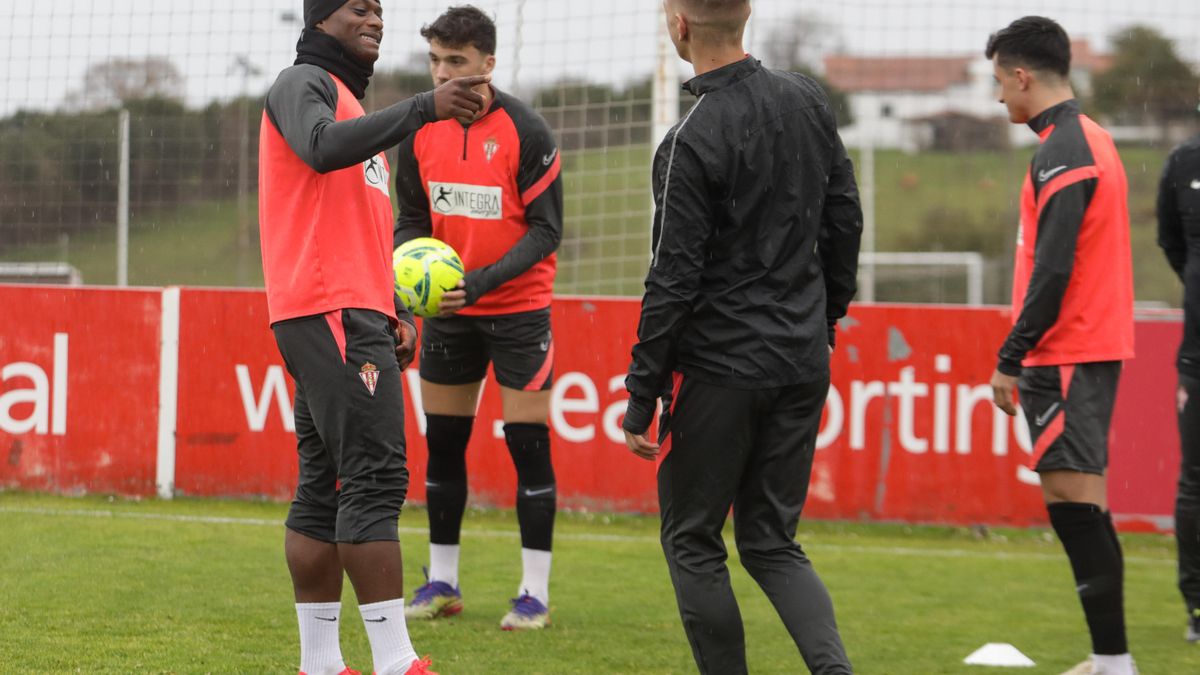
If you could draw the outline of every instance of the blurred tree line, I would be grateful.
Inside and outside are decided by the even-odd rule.
[[[131,166],[130,207],[134,213],[197,202],[233,199],[255,189],[257,170],[257,134],[262,112],[262,94],[213,102],[197,110],[183,103],[184,82],[181,73],[164,57],[100,62],[86,72],[81,89],[68,95],[60,109],[48,112],[20,111],[0,120],[0,246],[26,245],[109,224],[115,220],[118,169],[117,112],[122,107],[131,111]],[[1132,27],[1113,35],[1113,69],[1095,80],[1095,110],[1112,120],[1161,124],[1194,118],[1197,99],[1197,75],[1165,37],[1150,28]],[[651,82],[648,76],[618,86],[569,78],[516,92],[543,112],[565,151],[605,148],[651,142]],[[852,121],[848,98],[821,80],[818,72],[821,53],[841,47],[835,32],[812,17],[798,16],[794,21],[777,26],[759,47],[765,65],[808,73],[824,85],[841,124]],[[363,105],[370,111],[431,88],[430,76],[418,60],[404,70],[376,73]],[[681,114],[695,101],[686,93],[680,97]],[[983,248],[995,248],[996,242],[976,242]]]

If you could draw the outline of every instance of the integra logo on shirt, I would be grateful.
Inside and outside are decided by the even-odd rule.
[[[390,197],[389,192],[389,172],[385,160],[384,155],[381,153],[363,162],[364,179],[367,185],[380,191],[386,196]]]
[[[483,186],[454,183],[445,183],[430,181],[429,201],[433,212],[445,216],[460,216],[484,220],[502,220],[502,188],[493,186]]]

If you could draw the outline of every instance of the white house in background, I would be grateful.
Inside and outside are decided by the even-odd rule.
[[[877,147],[916,151],[928,145],[929,135],[926,128],[930,120],[946,117],[977,120],[981,123],[1007,120],[1004,108],[996,99],[992,65],[981,53],[975,55],[910,57],[831,55],[824,58],[824,77],[834,86],[847,94],[855,122],[840,131],[847,146],[860,146],[869,141]],[[1111,67],[1111,56],[1094,53],[1086,40],[1072,42],[1073,63],[1072,74],[1077,92],[1084,97],[1092,92],[1092,76]],[[1037,140],[1024,126],[1010,125],[1009,138],[1015,144],[1029,144]]]

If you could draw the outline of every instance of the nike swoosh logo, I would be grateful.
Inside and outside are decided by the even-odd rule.
[[[1062,165],[1052,169],[1040,171],[1038,174],[1038,182],[1045,182],[1055,175],[1068,168],[1067,165]]]
[[[532,490],[526,489],[524,492],[524,496],[531,497],[538,496],[543,494],[547,494],[554,491],[556,487],[549,487],[536,490]]]
[[[1044,426],[1060,405],[1057,401],[1042,414],[1035,417],[1035,425],[1039,427]]]
[[[553,151],[547,155],[542,158],[542,162],[544,166],[549,166],[553,161],[558,152],[557,148]]]
[[[364,617],[364,621],[372,623],[382,623],[387,621],[388,620],[386,616],[378,619],[365,619]]]
[[[1196,179],[1198,180],[1193,180],[1190,184],[1191,189],[1196,190],[1200,190],[1200,179]]]
[[[335,617],[330,618],[322,617],[317,616],[316,619],[321,621],[332,622],[336,622],[338,619]]]

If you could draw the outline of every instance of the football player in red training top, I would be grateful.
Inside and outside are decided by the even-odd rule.
[[[1023,184],[1013,286],[1013,327],[1000,349],[991,383],[996,405],[1012,416],[1017,412],[1012,394],[1016,388],[1034,443],[1034,460],[1051,523],[1069,558],[1091,636],[1093,656],[1069,672],[1131,675],[1134,670],[1126,639],[1123,605],[1123,556],[1107,504],[1108,435],[1122,362],[1133,357],[1133,288],[1126,174],[1110,135],[1083,113],[1070,85],[1070,39],[1059,24],[1042,16],[1022,17],[989,38],[985,53],[992,62],[1000,96],[1013,124],[1027,124],[1041,139]]]
[[[486,83],[476,89],[488,99],[485,113],[468,125],[452,119],[425,127],[402,144],[395,178],[400,210],[395,229],[395,244],[430,235],[452,245],[462,258],[467,273],[459,288],[444,295],[440,316],[424,321],[420,360],[421,394],[426,419],[429,458],[426,482],[431,541],[429,577],[406,610],[410,618],[430,619],[462,611],[459,577],[460,530],[468,493],[465,454],[485,373],[490,362],[501,390],[505,437],[517,475],[516,506],[520,530],[523,574],[510,610],[500,621],[504,629],[538,629],[547,625],[552,536],[556,509],[556,488],[547,422],[555,352],[550,323],[551,295],[562,228],[563,199],[559,152],[549,126],[531,107]],[[491,18],[473,6],[453,7],[420,32],[429,42],[430,67],[436,85],[458,77],[490,74],[495,64],[496,30]]]
[[[282,71],[267,94],[261,126],[259,181],[261,241],[270,322],[281,355],[296,383],[294,412],[299,466],[297,490],[286,520],[285,553],[293,584],[299,628],[302,674],[327,675],[348,672],[338,643],[343,574],[351,579],[372,650],[375,671],[381,675],[427,673],[428,660],[418,660],[405,626],[397,519],[406,495],[407,475],[400,371],[413,357],[416,335],[409,312],[397,310],[392,278],[391,213],[384,151],[430,122],[455,116],[471,119],[485,103],[473,90],[485,77],[454,81],[366,116],[359,102],[370,80],[383,35],[382,7],[377,0],[305,0],[303,28],[294,65]]]

